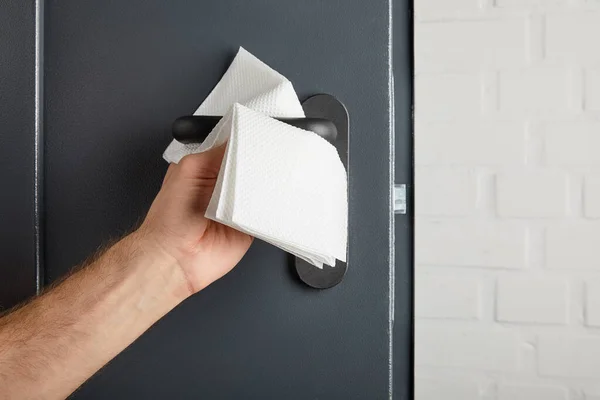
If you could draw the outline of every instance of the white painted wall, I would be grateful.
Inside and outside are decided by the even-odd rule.
[[[415,0],[416,124],[416,400],[488,399],[507,400],[600,400],[600,0]]]

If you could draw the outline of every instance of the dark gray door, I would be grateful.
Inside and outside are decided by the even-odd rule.
[[[36,149],[36,74],[35,65],[36,59],[35,10],[34,1],[0,0],[0,255],[0,309],[9,307],[36,293],[38,273],[36,269],[37,264],[36,209],[35,205],[36,193],[35,189]]]
[[[90,399],[174,398],[179,399],[364,399],[409,398],[412,377],[411,350],[411,227],[409,215],[393,216],[391,190],[394,183],[394,143],[402,149],[395,159],[404,183],[411,181],[410,100],[410,37],[408,1],[399,1],[393,6],[403,11],[398,21],[394,21],[394,40],[391,36],[392,7],[388,0],[317,1],[263,0],[182,1],[136,0],[121,1],[45,0],[39,53],[43,55],[40,106],[44,128],[36,131],[31,107],[36,103],[29,86],[18,119],[2,120],[2,141],[13,141],[14,129],[21,129],[13,150],[24,154],[10,161],[27,166],[22,178],[6,174],[12,181],[29,183],[21,192],[28,202],[2,200],[2,213],[12,206],[22,218],[12,223],[24,227],[21,237],[9,237],[10,246],[0,248],[16,261],[8,279],[19,279],[24,285],[21,296],[33,293],[36,275],[51,283],[82,261],[101,244],[126,232],[143,216],[158,189],[167,166],[160,155],[170,140],[170,124],[175,118],[193,112],[223,74],[240,44],[290,79],[302,99],[315,93],[331,93],[346,103],[350,116],[349,181],[349,269],[341,285],[322,291],[312,290],[297,280],[289,254],[257,240],[241,263],[230,274],[179,306],[79,389],[73,398]],[[2,74],[22,77],[31,85],[34,68],[16,69],[0,64]],[[394,131],[393,73],[402,96],[396,107],[396,135]],[[403,42],[400,64],[392,59],[393,41]],[[12,1],[8,4],[28,4],[27,16],[33,17],[34,1]],[[36,204],[34,182],[44,180]],[[2,299],[6,305],[17,298],[10,293]],[[1,228],[2,237],[8,237],[12,228]],[[31,53],[24,53],[23,63],[31,62]],[[3,113],[9,101],[0,99]]]

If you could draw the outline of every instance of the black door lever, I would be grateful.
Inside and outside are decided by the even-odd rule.
[[[182,143],[186,144],[203,142],[222,117],[218,116],[184,116],[177,119],[173,122],[172,129],[173,138]],[[335,125],[332,121],[321,118],[275,118],[278,120],[298,128],[314,132],[330,143],[334,144],[337,137],[337,130]]]

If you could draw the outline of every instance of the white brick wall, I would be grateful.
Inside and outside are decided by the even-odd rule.
[[[496,175],[496,191],[497,213],[499,217],[530,218],[557,217],[564,217],[567,209],[567,184],[565,172],[542,170],[531,171],[523,169],[508,173],[502,172]]]
[[[447,399],[476,400],[480,398],[480,390],[476,382],[456,381],[448,380],[448,381],[424,379],[422,378],[415,378],[415,399]]]
[[[543,386],[521,385],[510,385],[502,384],[498,386],[498,400],[567,400],[567,390],[562,387]]]
[[[502,322],[532,324],[567,324],[567,313],[569,301],[569,296],[568,286],[564,279],[507,277],[497,279],[497,290],[495,294],[496,302],[496,320]]]
[[[586,282],[585,291],[585,321],[586,325],[594,327],[600,327],[600,280],[590,280]]]
[[[600,0],[415,0],[415,107],[416,221],[415,238],[416,276],[415,399],[420,400],[600,400]]]
[[[588,218],[600,218],[600,174],[590,174],[585,177],[584,186],[584,215]]]
[[[416,366],[449,367],[464,369],[474,369],[484,371],[498,371],[513,372],[517,371],[519,354],[518,353],[519,347],[518,334],[505,330],[496,330],[448,327],[442,332],[435,326],[428,324],[419,324],[416,328],[415,334],[417,339],[415,343],[415,351],[418,356],[415,361]],[[600,365],[600,358],[597,363]]]
[[[430,265],[444,267],[460,267],[464,266],[482,268],[522,268],[525,260],[525,230],[517,224],[504,222],[500,223],[495,223],[487,221],[475,222],[452,219],[436,219],[419,217],[415,231],[415,251],[417,263],[421,265]],[[445,201],[441,197],[439,201]]]
[[[417,194],[416,202],[419,203],[420,211],[423,215],[460,216],[468,215],[474,208],[476,198],[475,185],[476,187],[475,174],[471,171],[465,168],[437,167],[433,168],[425,167],[421,167],[416,173],[415,179],[421,182],[420,190]]]
[[[574,378],[589,378],[597,381],[600,368],[600,337],[596,335],[552,334],[540,334],[538,338],[538,375],[545,376],[563,378],[573,377]]]
[[[430,274],[433,276],[428,276],[428,274],[423,274],[417,282],[416,294],[418,297],[416,301],[415,314],[417,318],[421,317],[426,318],[459,319],[479,319],[480,315],[481,293],[481,282],[475,279],[463,278],[454,278],[450,276],[443,276],[439,274]],[[589,296],[600,295],[600,291],[596,292],[596,288],[589,289]],[[589,310],[589,315],[600,319],[600,314],[596,317],[594,313],[599,311]]]

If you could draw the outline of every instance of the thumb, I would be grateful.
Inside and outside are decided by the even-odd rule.
[[[227,143],[218,146],[204,152],[185,156],[180,162],[179,165],[184,175],[191,177],[214,178],[218,176],[225,153],[227,147]]]
[[[201,154],[205,156],[203,162],[208,166],[214,166],[218,169],[220,169],[227,147],[227,142],[223,144],[216,147],[214,147],[207,151]]]

